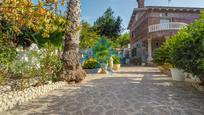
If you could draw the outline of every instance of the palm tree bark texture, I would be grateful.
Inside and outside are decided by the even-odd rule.
[[[70,27],[71,30],[66,29],[65,36],[64,46],[64,50],[62,55],[63,69],[63,73],[61,74],[61,78],[64,80],[68,82],[73,82],[77,83],[85,79],[86,75],[85,71],[82,68],[80,62],[79,50],[79,46],[80,26],[80,0],[69,0],[68,5],[67,16],[67,20],[69,20],[71,24]],[[67,26],[66,28],[68,28]]]

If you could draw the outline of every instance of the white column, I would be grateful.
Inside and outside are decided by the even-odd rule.
[[[151,62],[153,60],[152,55],[152,39],[148,39],[148,60],[147,58],[148,62]]]

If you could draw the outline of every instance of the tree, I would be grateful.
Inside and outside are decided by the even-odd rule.
[[[120,47],[127,46],[130,42],[130,37],[129,33],[126,33],[118,37],[116,42],[121,45],[120,46]]]
[[[5,0],[0,8],[0,21],[4,21],[8,22],[9,26],[10,33],[4,31],[0,30],[0,34],[5,33],[7,37],[11,33],[15,33],[9,38],[18,38],[15,36],[19,36],[22,38],[29,37],[34,41],[38,43],[44,43],[46,38],[54,38],[57,36],[62,36],[61,33],[65,32],[64,49],[62,57],[63,67],[63,72],[61,76],[63,79],[69,82],[72,81],[78,82],[85,78],[85,72],[83,71],[79,62],[79,57],[78,53],[79,47],[79,43],[80,21],[80,0],[69,0],[68,4],[68,8],[67,15],[66,19],[62,18],[60,19],[64,20],[60,24],[56,21],[62,21],[58,19],[58,7],[59,3],[64,4],[64,0],[38,0],[38,4],[34,4],[32,0]],[[47,42],[53,41],[52,39]]]
[[[92,47],[93,47],[93,46],[99,38],[99,36],[96,31],[93,30],[93,28],[89,23],[85,22],[82,21],[82,29],[80,39],[80,49],[88,49]]]
[[[32,42],[39,44],[43,44],[46,42],[48,42],[56,44],[62,44],[64,28],[64,25],[67,24],[64,17],[57,15],[58,8],[58,4],[61,2],[62,6],[64,1],[64,0],[59,1],[57,0],[38,0],[38,3],[36,4],[33,3],[33,0],[3,0],[3,1],[0,5],[0,40],[0,81],[1,83],[1,78],[5,78],[7,79],[13,76],[14,76],[13,70],[14,71],[13,67],[14,62],[17,58],[17,54],[20,53],[16,51],[16,47],[20,45],[24,47],[29,47]]]
[[[86,74],[83,70],[80,63],[79,50],[79,43],[80,25],[80,0],[69,0],[68,4],[67,19],[68,20],[70,20],[71,24],[70,26],[71,30],[72,31],[66,30],[65,33],[64,49],[62,57],[63,67],[63,72],[61,75],[61,76],[65,81],[70,82],[79,82],[83,80],[85,78]]]
[[[38,4],[34,4],[32,0],[4,0],[2,5],[0,9],[1,15],[2,18],[13,24],[13,26],[15,26],[16,31],[19,31],[20,33],[20,28],[24,26],[26,26],[32,28],[37,31],[38,29],[42,29],[43,28],[38,26],[41,25],[42,22],[46,22],[43,20],[45,20],[48,22],[55,18],[54,16],[58,10],[58,0],[38,0]],[[63,3],[64,1],[65,0],[60,1]],[[49,29],[48,27],[47,29]]]
[[[19,1],[13,0],[4,0],[4,1],[0,9],[0,21],[1,25],[3,25],[7,24],[9,29],[5,31],[0,31],[0,32],[5,34],[9,34],[9,36],[16,45],[16,47],[19,45],[28,46],[32,43],[29,42],[34,42],[38,44],[41,40],[45,42],[51,39],[46,39],[49,38],[53,38],[52,36],[57,34],[55,33],[63,33],[64,31],[64,25],[68,23],[68,21],[66,22],[65,18],[62,16],[57,15],[58,8],[58,4],[59,4],[57,0],[53,1],[47,0],[43,0],[45,1],[39,0],[38,4],[34,4],[32,0],[17,0]],[[62,0],[61,2],[62,6],[64,4],[64,0]]]
[[[103,15],[104,16],[99,17],[94,24],[94,27],[99,34],[99,35],[107,37],[113,41],[114,40],[119,36],[122,31],[122,27],[121,22],[122,24],[122,19],[118,16],[119,17],[114,17],[114,13],[112,9],[110,8],[108,8]]]

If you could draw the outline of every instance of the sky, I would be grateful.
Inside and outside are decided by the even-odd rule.
[[[123,24],[124,28],[127,28],[130,18],[134,8],[138,7],[137,6],[136,0],[81,0],[81,7],[82,11],[81,18],[86,21],[87,21],[92,24],[99,16],[101,16],[108,7],[111,7],[115,13],[116,16],[120,16],[123,20]],[[204,9],[204,0],[171,0],[171,2],[169,5],[169,6],[186,7],[203,7]],[[145,6],[168,6],[168,0],[145,0]]]
[[[137,0],[81,0],[81,11],[82,11],[81,15],[81,19],[86,21],[90,23],[91,24],[93,24],[96,19],[101,16],[102,16],[105,11],[108,7],[111,7],[115,13],[115,16],[119,16],[122,18],[123,22],[123,27],[126,28],[127,28],[129,21],[133,11],[133,9],[137,7]],[[204,8],[204,0],[171,0],[169,6],[184,7],[197,7]],[[168,6],[168,0],[145,0],[145,6]],[[59,9],[66,10],[65,7],[63,7]],[[32,0],[36,3],[38,1],[36,0]]]

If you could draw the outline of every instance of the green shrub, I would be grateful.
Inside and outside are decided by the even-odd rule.
[[[9,80],[12,75],[13,63],[13,62],[15,59],[17,55],[17,50],[16,52],[15,44],[13,44],[12,40],[7,34],[3,33],[2,32],[1,30],[3,30],[1,23],[0,22],[0,82],[1,82],[0,84],[7,81],[8,80]]]
[[[30,86],[26,85],[30,80],[31,79],[35,79],[37,80],[37,84],[32,84],[35,85],[40,85],[47,84],[49,80],[50,81],[55,82],[60,80],[59,77],[60,71],[61,73],[62,63],[60,59],[60,55],[61,49],[57,48],[52,45],[49,44],[40,49],[37,46],[33,45],[31,46],[33,47],[26,50],[19,50],[18,53],[16,60],[13,63],[13,69],[12,73],[13,73],[12,79],[14,79],[18,80],[23,83],[17,84],[16,85],[18,86],[12,86],[16,89],[15,90],[23,89]]]
[[[111,57],[113,58],[113,64],[120,64],[120,57],[116,56]]]
[[[187,72],[192,73],[196,76],[198,76],[204,83],[204,13],[203,13],[201,18],[193,23],[183,30],[176,36],[174,37],[181,38],[183,42],[179,42],[175,48],[175,50],[173,54],[173,61],[178,68],[182,69]]]
[[[48,82],[49,81],[55,82],[60,80],[60,77],[59,77],[62,67],[62,62],[60,58],[61,48],[57,48],[54,46],[50,44],[47,44],[44,49],[41,49],[41,57],[39,61],[40,61],[40,74],[41,78],[39,82],[42,84],[44,84]]]
[[[97,59],[91,58],[87,60],[86,60],[83,65],[83,68],[86,69],[92,69],[99,68],[100,67],[98,62],[95,60]]]
[[[175,49],[180,42],[182,42],[182,38],[178,36],[180,35],[179,34],[177,35],[176,35],[170,38],[162,45],[157,49],[156,50],[153,55],[153,62],[159,65],[169,64],[174,67],[175,65],[173,61],[173,57],[174,53],[173,55]]]
[[[162,65],[166,63],[170,60],[168,49],[169,48],[164,45],[163,44],[160,48],[156,49],[153,55],[153,62],[159,65]]]
[[[162,65],[168,63],[180,69],[182,69],[186,72],[192,73],[193,74],[198,77],[204,82],[204,13],[202,13],[201,17],[193,23],[190,25],[180,30],[176,35],[172,37],[166,42],[158,49],[156,51],[153,57],[154,57],[154,62],[160,65]]]

